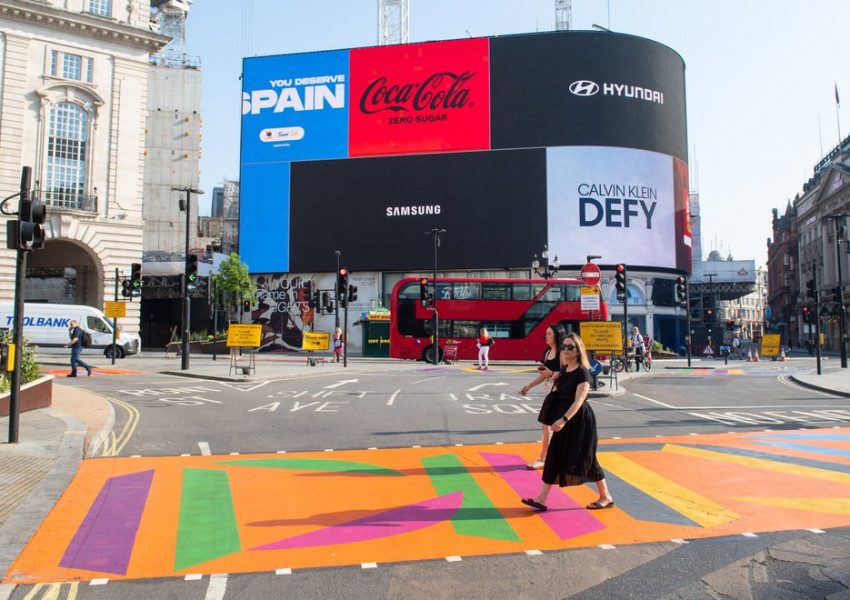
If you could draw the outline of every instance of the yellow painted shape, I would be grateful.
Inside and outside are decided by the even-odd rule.
[[[603,453],[598,454],[599,461],[604,469],[613,473],[633,486],[703,527],[710,527],[730,522],[739,519],[740,515],[652,471],[617,453]]]
[[[769,498],[747,497],[733,498],[739,501],[774,507],[795,509],[828,514],[845,515],[850,514],[850,499],[846,498]]]
[[[741,375],[743,374],[743,370],[741,369],[729,369],[726,374],[733,375]]]
[[[850,484],[850,475],[833,471],[811,467],[790,464],[782,462],[736,455],[727,453],[669,444],[663,447],[663,451],[675,453],[681,455],[709,459],[776,472],[845,484]]]

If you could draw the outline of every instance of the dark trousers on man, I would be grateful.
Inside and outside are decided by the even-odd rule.
[[[86,369],[90,376],[92,369],[92,367],[83,361],[82,361],[80,357],[82,348],[74,346],[72,346],[71,351],[71,360],[70,358],[71,371],[70,376],[74,377],[77,376],[77,366],[79,366]]]

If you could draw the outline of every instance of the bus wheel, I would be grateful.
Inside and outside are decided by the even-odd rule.
[[[124,352],[123,348],[119,346],[115,346],[115,357],[119,359],[124,358]],[[112,358],[112,352],[113,346],[109,344],[104,350],[104,355],[108,358]]]
[[[423,350],[422,360],[427,363],[434,364],[434,345],[429,345]],[[444,357],[444,353],[442,348],[439,348],[438,362],[442,362]]]

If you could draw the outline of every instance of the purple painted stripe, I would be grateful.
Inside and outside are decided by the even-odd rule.
[[[403,534],[449,520],[462,505],[463,493],[459,491],[415,504],[400,507],[341,524],[321,529],[256,547],[249,550],[276,550],[357,542]]]
[[[589,513],[585,508],[578,504],[558,487],[553,487],[547,499],[548,511],[538,513],[541,519],[563,540],[605,529],[605,525]],[[481,453],[481,455],[520,497],[536,497],[541,487],[540,472],[529,470],[525,466],[525,461],[518,455],[495,453]]]
[[[89,570],[122,575],[126,574],[135,540],[154,474],[154,470],[108,478],[69,545],[60,563],[61,567]]]

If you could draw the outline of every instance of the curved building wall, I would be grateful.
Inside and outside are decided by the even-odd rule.
[[[421,270],[433,267],[433,240],[422,233],[434,228],[445,229],[439,253],[440,269],[521,268],[546,244],[565,267],[583,265],[587,254],[601,254],[603,266],[624,262],[635,268],[691,271],[684,62],[672,49],[643,38],[604,32],[558,32],[250,58],[244,60],[241,162],[240,255],[253,273],[334,272],[339,249],[353,271]]]

